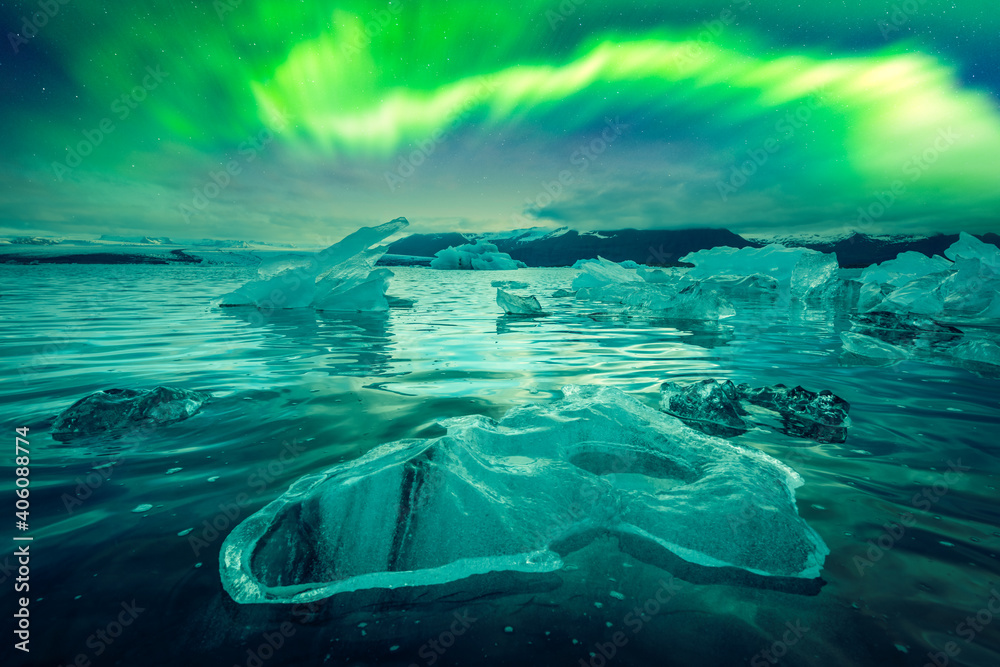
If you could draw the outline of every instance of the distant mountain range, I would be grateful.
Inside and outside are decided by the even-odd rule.
[[[564,228],[531,228],[500,232],[413,234],[391,243],[380,265],[427,265],[438,250],[482,240],[492,242],[502,251],[532,267],[572,266],[577,260],[601,257],[618,262],[629,260],[652,266],[683,266],[680,258],[691,252],[716,247],[761,247],[770,241],[790,247],[805,247],[837,255],[840,265],[845,268],[863,267],[894,258],[901,252],[915,251],[930,255],[939,255],[958,238],[958,234],[936,235],[928,237],[852,235],[840,238],[792,237],[770,240],[743,237],[725,229],[639,230],[632,229],[582,232]],[[294,245],[269,242],[198,239],[172,239],[164,237],[134,237],[106,235],[97,240],[68,240],[37,237],[14,237],[0,240],[0,263],[88,263],[103,264],[162,263],[252,263],[259,260],[257,251],[299,250]],[[977,237],[1000,247],[1000,234],[988,233]]]
[[[434,234],[415,234],[390,244],[388,254],[422,257],[431,257],[439,250],[480,240],[489,241],[513,258],[533,267],[570,266],[580,259],[590,259],[599,256],[618,262],[630,260],[649,265],[673,266],[679,264],[679,258],[690,252],[702,249],[723,246],[740,248],[755,245],[742,237],[725,229],[641,230],[630,229],[595,232],[579,232],[565,228],[545,232],[537,229],[521,230],[496,234],[486,233],[473,235],[456,233]]]
[[[629,229],[595,232],[579,232],[565,228],[550,230],[534,228],[510,232],[474,234],[447,233],[439,234],[414,234],[389,245],[388,255],[407,255],[407,259],[388,257],[386,263],[427,263],[416,258],[430,258],[439,250],[480,240],[492,242],[502,251],[532,267],[570,266],[578,260],[600,256],[618,262],[629,260],[648,265],[671,266],[681,265],[680,258],[693,251],[723,246],[738,248],[763,246],[768,243],[758,239],[751,240],[724,229],[652,230]],[[958,240],[958,234],[938,235],[927,237],[876,237],[856,233],[840,239],[781,239],[780,243],[789,247],[803,247],[837,254],[840,265],[845,268],[859,268],[890,259],[905,251],[915,251],[930,255],[942,255],[945,249]],[[977,238],[1000,246],[1000,234],[988,233]]]

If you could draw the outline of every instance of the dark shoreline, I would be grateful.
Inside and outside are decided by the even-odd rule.
[[[171,250],[169,255],[156,256],[152,255],[109,253],[105,252],[42,256],[23,254],[0,254],[0,264],[30,265],[35,264],[96,264],[113,265],[136,264],[154,264],[158,265],[175,264],[201,264],[203,259],[186,254],[183,250]]]

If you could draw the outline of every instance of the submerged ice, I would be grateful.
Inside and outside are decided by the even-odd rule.
[[[777,413],[782,420],[779,430],[789,435],[811,439],[820,442],[844,442],[846,438],[846,430],[852,424],[849,416],[850,404],[827,389],[817,393],[798,386],[791,388],[781,384],[756,388],[741,383],[737,388],[742,398],[748,403]]]
[[[81,399],[58,415],[52,427],[52,437],[59,441],[66,442],[79,438],[99,436],[119,437],[132,430],[165,425],[186,419],[197,412],[210,397],[209,393],[170,387],[159,386],[149,390],[140,390],[113,388],[93,393]]]
[[[661,384],[661,409],[713,435],[725,437],[745,432],[749,427],[745,418],[749,413],[742,407],[736,386],[728,380],[707,379],[687,384],[669,382]]]
[[[476,415],[443,420],[447,434],[437,438],[399,441],[376,448],[360,458],[299,479],[283,495],[237,526],[225,541],[220,556],[221,582],[238,603],[298,603],[352,591],[446,584],[489,572],[549,573],[563,567],[562,557],[585,546],[598,535],[615,534],[622,550],[645,562],[733,582],[804,582],[817,578],[828,550],[821,538],[797,515],[793,490],[803,482],[793,470],[757,450],[740,448],[690,428],[613,387],[567,387],[560,402],[514,408],[500,422]],[[739,511],[745,520],[726,521]]]
[[[779,384],[773,386],[753,387],[748,384],[735,385],[731,380],[708,379],[690,383],[667,382],[661,385],[661,409],[681,419],[686,423],[712,435],[728,437],[742,434],[758,423],[764,423],[759,414],[752,413],[746,406],[751,405],[777,414],[781,420],[778,430],[789,435],[807,438],[821,442],[842,442],[846,440],[846,429],[850,424],[849,403],[828,390],[814,392],[799,386],[792,388]]]
[[[221,298],[220,306],[254,306],[267,309],[284,308],[315,308],[319,310],[344,311],[383,311],[388,309],[388,302],[385,296],[389,278],[394,274],[387,269],[375,269],[375,264],[387,250],[385,246],[370,248],[408,226],[405,218],[397,219],[375,227],[363,227],[335,244],[311,256],[277,258],[262,264],[258,269],[258,278]]]

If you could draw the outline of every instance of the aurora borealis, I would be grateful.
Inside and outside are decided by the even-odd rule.
[[[471,1],[303,2],[260,0],[115,5],[87,0],[6,3],[0,11],[4,32],[0,60],[5,136],[0,164],[0,233],[83,237],[102,233],[323,243],[357,227],[405,215],[417,231],[480,231],[546,224],[588,229],[722,226],[742,234],[976,232],[995,231],[1000,213],[1000,70],[996,48],[1000,18],[987,0],[880,2],[696,1],[673,4],[576,0],[486,4]]]

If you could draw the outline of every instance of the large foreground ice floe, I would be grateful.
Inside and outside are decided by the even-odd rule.
[[[226,539],[219,558],[223,587],[239,603],[299,603],[355,591],[444,585],[489,572],[545,573],[561,569],[564,556],[585,546],[600,535],[616,535],[621,549],[644,562],[668,567],[681,577],[775,586],[816,581],[829,549],[797,513],[793,490],[804,482],[792,469],[757,450],[741,448],[688,427],[613,387],[565,387],[562,401],[514,408],[499,422],[478,415],[441,421],[448,433],[438,438],[400,441],[378,447],[360,458],[299,479],[286,493],[237,526]]]
[[[269,309],[314,307],[319,310],[344,311],[383,311],[389,308],[385,295],[392,272],[385,268],[375,269],[375,265],[386,251],[386,246],[371,247],[407,227],[408,223],[404,217],[375,227],[364,227],[346,237],[339,242],[311,256],[290,258],[286,261],[274,260],[260,266],[258,278],[222,297],[221,306],[254,306]]]

